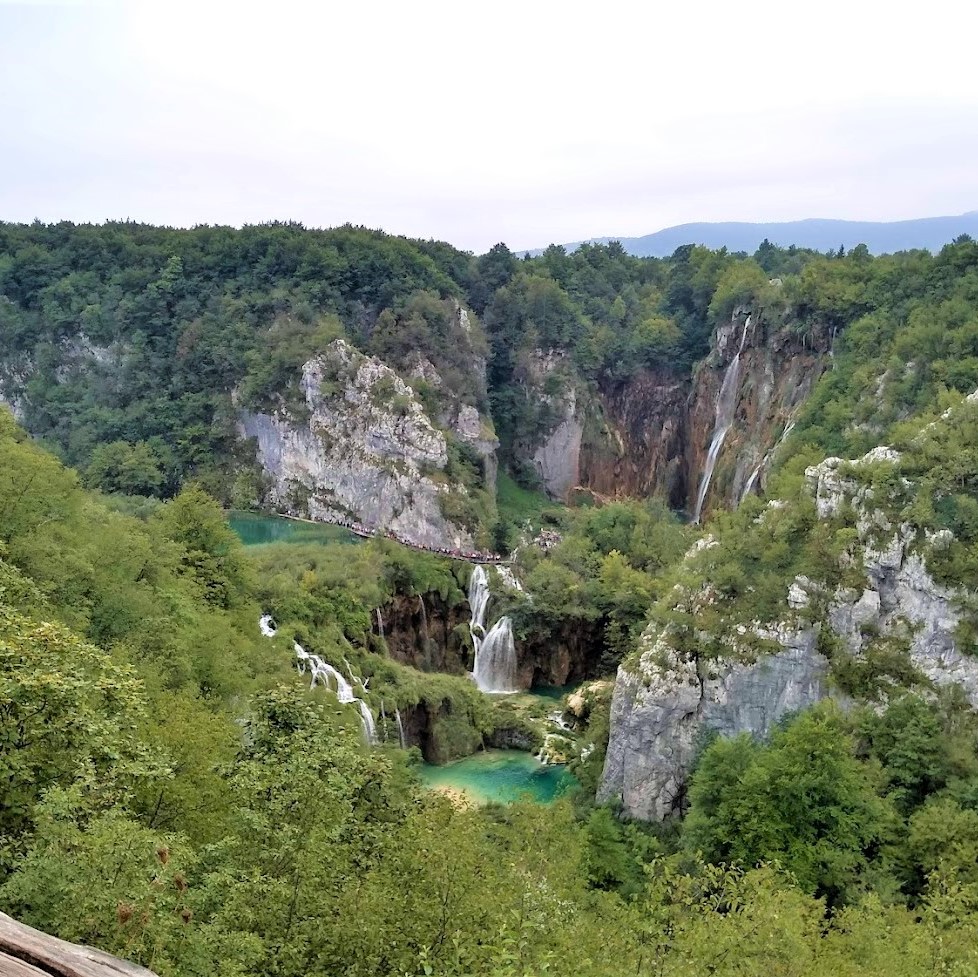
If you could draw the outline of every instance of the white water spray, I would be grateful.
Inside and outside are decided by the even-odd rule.
[[[352,684],[335,668],[319,656],[307,652],[298,642],[294,642],[294,650],[296,655],[298,671],[303,674],[309,673],[311,678],[310,688],[315,688],[318,683],[335,694],[339,703],[344,704],[356,703],[359,712],[365,740],[368,745],[377,745],[376,725],[369,708],[363,700],[355,696]],[[364,687],[364,683],[356,679]]]
[[[517,692],[516,674],[517,668],[515,645],[510,617],[502,616],[477,645],[473,673],[477,685],[482,692],[495,693]]]
[[[485,616],[490,596],[488,578],[484,568],[480,565],[475,565],[469,582],[468,595],[468,601],[470,605],[470,622],[469,626],[474,645],[485,636]]]
[[[516,655],[511,623],[509,617],[502,617],[487,631],[485,625],[486,613],[491,594],[487,574],[482,565],[476,565],[470,578],[468,595],[471,613],[469,627],[475,652],[473,672],[473,677],[480,690],[491,693],[513,692],[516,688]]]
[[[741,340],[738,350],[728,367],[716,400],[714,433],[701,479],[694,513],[693,522],[699,524],[702,512],[717,461],[725,439],[732,424],[739,391],[740,358],[746,339],[747,332],[751,322],[749,314],[745,320]]]
[[[277,630],[274,620],[270,614],[263,614],[259,620],[259,629],[263,636],[270,637],[275,637]]]

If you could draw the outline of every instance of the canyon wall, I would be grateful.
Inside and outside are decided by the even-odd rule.
[[[832,334],[828,328],[794,321],[782,313],[740,307],[714,331],[710,353],[690,377],[665,368],[637,370],[624,381],[602,385],[587,384],[575,375],[565,355],[539,350],[522,380],[528,398],[536,397],[551,408],[551,426],[532,442],[517,444],[517,454],[537,471],[543,486],[552,497],[565,500],[573,489],[583,490],[604,498],[661,495],[676,509],[686,509],[692,516],[718,424],[718,403],[725,380],[733,381],[729,390],[730,423],[719,449],[702,510],[704,515],[717,504],[736,505],[746,492],[763,487],[772,452],[790,428],[821,374],[831,365]],[[554,377],[560,372],[564,383],[555,390]],[[730,373],[736,357],[736,376]]]

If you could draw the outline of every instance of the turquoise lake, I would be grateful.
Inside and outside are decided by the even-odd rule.
[[[246,546],[283,542],[294,544],[315,544],[338,543],[356,544],[361,542],[360,538],[341,527],[323,523],[309,523],[282,517],[236,510],[228,512],[228,524]]]
[[[487,750],[443,766],[423,765],[420,779],[430,788],[443,787],[460,791],[475,803],[509,803],[527,798],[540,803],[548,803],[576,785],[574,777],[562,766],[541,764],[532,754],[515,750]]]

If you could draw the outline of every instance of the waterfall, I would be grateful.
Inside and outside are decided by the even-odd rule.
[[[468,596],[471,612],[469,628],[475,652],[473,671],[473,678],[481,691],[495,693],[516,691],[516,655],[511,620],[507,617],[502,617],[487,631],[485,625],[486,613],[491,594],[485,569],[480,565],[476,565],[470,579]]]
[[[516,691],[516,653],[510,617],[504,616],[499,619],[477,645],[473,673],[477,685],[482,692],[499,693],[512,692]]]
[[[480,632],[479,639],[485,635],[485,616],[490,596],[488,580],[485,570],[481,565],[475,565],[469,582],[468,597],[471,612],[470,619],[470,631],[473,637],[473,642],[476,642],[476,628]]]
[[[311,681],[310,688],[315,688],[318,683],[335,692],[339,702],[344,705],[357,701],[352,686],[340,672],[318,655],[310,654],[308,659],[311,675]]]
[[[429,639],[428,625],[425,604],[421,594],[418,595],[422,626],[423,639],[426,644]]]
[[[399,708],[395,708],[395,717],[399,735],[399,741],[401,749],[405,749],[406,747],[405,733]]]
[[[375,722],[369,708],[362,699],[355,699],[359,709],[361,717],[365,739],[368,745],[376,745],[378,741],[376,730]]]
[[[754,470],[748,479],[741,494],[740,500],[741,504],[750,494],[756,482],[767,459],[767,455]]]
[[[741,494],[739,502],[741,503],[748,497],[759,477],[762,471],[768,464],[773,454],[785,441],[795,426],[795,421],[787,423],[781,436],[775,446],[765,454],[760,464],[756,467],[747,481]]]
[[[384,700],[382,697],[380,710],[381,720],[381,727],[383,734],[383,742],[386,743],[388,738],[387,719]]]
[[[277,632],[277,628],[271,614],[263,614],[259,620],[259,627],[261,634],[267,637],[274,637]]]
[[[386,641],[383,619],[380,608],[376,607],[376,617],[379,635],[382,640]]]
[[[727,369],[715,404],[715,423],[714,432],[700,484],[694,513],[693,522],[699,524],[702,512],[714,471],[723,443],[732,424],[739,391],[740,358],[746,339],[747,332],[751,322],[751,316],[747,315],[745,321],[739,348]]]
[[[344,704],[355,703],[358,708],[365,741],[370,745],[377,745],[376,725],[368,706],[364,700],[355,696],[352,684],[335,668],[319,656],[307,652],[298,642],[294,642],[294,648],[297,660],[297,666],[300,674],[305,674],[308,667],[311,678],[310,688],[315,688],[317,683],[324,686],[335,694],[339,703]],[[356,679],[364,688],[364,683]]]

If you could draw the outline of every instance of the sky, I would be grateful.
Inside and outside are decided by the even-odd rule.
[[[464,0],[207,2],[0,2],[0,221],[131,219],[178,226],[296,220],[319,228],[350,222],[419,238],[437,238],[480,254],[501,240],[518,250],[598,236],[639,236],[680,222],[733,220],[771,221],[818,217],[886,221],[978,210],[978,81],[973,54],[978,5],[962,0],[906,4],[896,0],[691,2],[503,0],[475,4]]]

